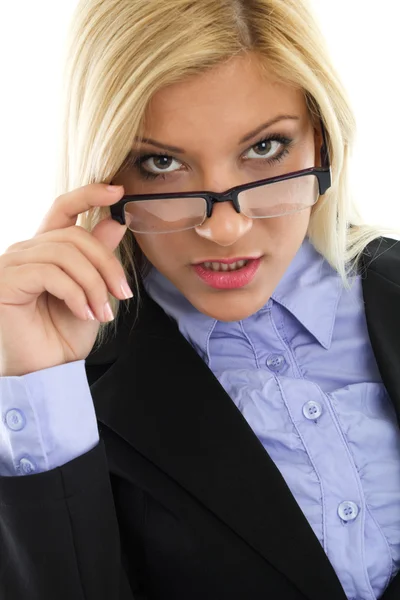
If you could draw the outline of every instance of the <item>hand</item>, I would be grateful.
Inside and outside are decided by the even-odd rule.
[[[106,184],[90,184],[58,197],[46,215],[34,237],[10,246],[0,258],[0,376],[18,376],[66,363],[84,359],[90,354],[96,339],[101,322],[110,321],[105,312],[108,291],[120,300],[127,298],[120,289],[125,276],[122,266],[113,253],[128,228],[109,217],[98,223],[91,233],[76,224],[78,215],[93,207],[113,205],[123,197],[123,188],[115,188],[116,192],[109,192]],[[97,319],[88,319],[87,304]]]

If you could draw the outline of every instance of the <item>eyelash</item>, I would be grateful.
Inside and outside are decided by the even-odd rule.
[[[159,152],[161,153],[143,154],[144,155],[130,156],[128,159],[128,165],[138,170],[141,177],[146,180],[165,179],[171,172],[163,174],[161,173],[157,174],[149,172],[142,168],[142,164],[151,158],[159,157],[176,159],[172,156]],[[282,135],[278,134],[271,134],[270,136],[264,137],[250,147],[248,151],[263,143],[274,141],[281,143],[283,146],[282,150],[274,158],[266,158],[260,157],[260,160],[264,160],[270,164],[275,164],[283,159],[289,152],[289,150],[292,145],[293,140]]]

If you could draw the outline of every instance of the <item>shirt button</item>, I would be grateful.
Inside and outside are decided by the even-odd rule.
[[[319,418],[321,416],[322,412],[322,407],[320,403],[315,401],[310,401],[306,403],[305,403],[303,407],[303,413],[306,418],[310,420],[315,420]]]
[[[338,505],[338,512],[339,516],[342,520],[346,522],[351,521],[357,518],[359,512],[359,508],[354,502],[350,501],[345,501]]]
[[[19,431],[25,427],[26,421],[23,412],[17,409],[10,409],[5,416],[5,422],[9,429],[15,431]]]
[[[26,458],[22,458],[19,463],[19,467],[17,470],[21,471],[21,473],[25,474],[29,474],[35,471],[36,471],[36,467],[34,465],[30,460]]]
[[[277,371],[281,370],[281,369],[286,362],[286,361],[283,355],[275,354],[271,354],[266,361],[266,364],[269,369],[273,371]]]

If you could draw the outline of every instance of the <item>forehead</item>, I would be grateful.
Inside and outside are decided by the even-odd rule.
[[[214,137],[222,132],[229,137],[229,131],[237,138],[238,134],[246,132],[279,114],[296,114],[305,119],[308,115],[303,91],[276,80],[265,71],[261,72],[256,60],[245,57],[236,57],[228,62],[205,72],[159,90],[152,99],[146,112],[145,137],[160,137],[165,143],[173,139],[176,144],[179,138],[183,144],[186,137],[195,135],[206,136],[213,133]]]

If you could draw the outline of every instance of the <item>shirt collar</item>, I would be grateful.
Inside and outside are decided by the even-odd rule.
[[[318,252],[306,237],[280,281],[270,299],[261,310],[268,309],[274,301],[286,308],[316,339],[326,349],[330,348],[337,309],[343,288],[340,276]],[[208,360],[208,342],[217,321],[199,312],[171,282],[153,267],[144,282],[145,290],[163,309],[166,313],[176,321],[181,332],[196,349],[204,360]]]
[[[343,290],[342,280],[340,276],[314,247],[306,237],[300,248],[281,279],[275,290],[271,296],[273,300],[286,308],[316,339],[326,350],[330,348],[338,304]]]

